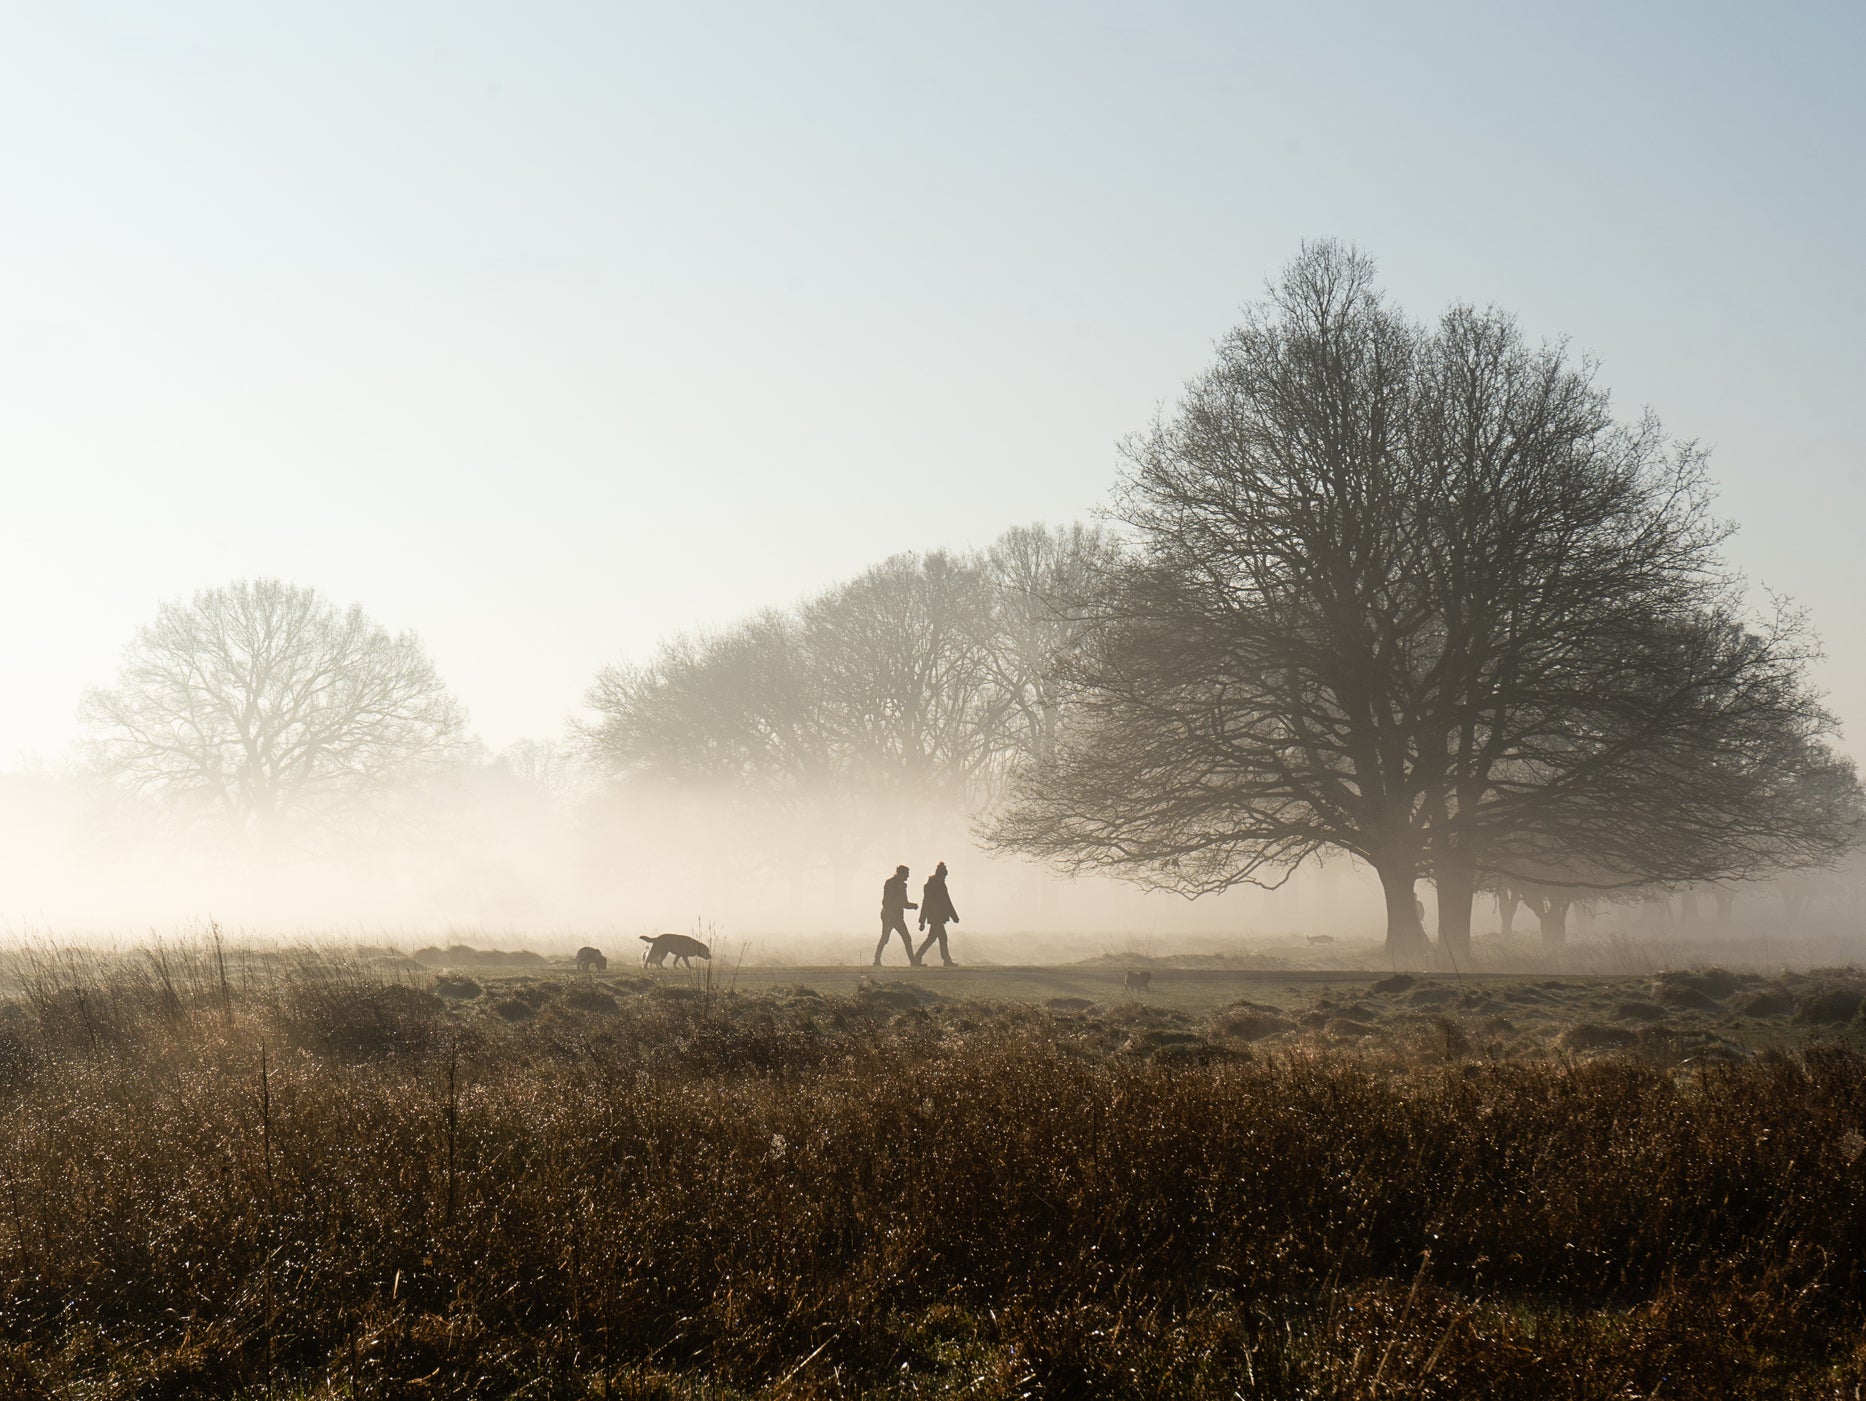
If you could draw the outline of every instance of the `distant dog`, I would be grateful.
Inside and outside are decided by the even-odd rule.
[[[1130,994],[1151,994],[1151,971],[1130,971],[1125,974],[1124,983],[1124,990]]]
[[[576,966],[579,973],[584,973],[593,970],[598,972],[605,971],[607,967],[607,960],[603,953],[595,947],[585,946],[578,950],[576,956]]]
[[[638,936],[648,947],[644,955],[644,966],[663,968],[666,960],[671,954],[678,965],[691,967],[690,960],[695,957],[710,961],[710,949],[705,943],[686,935],[675,933],[665,933],[652,936]]]

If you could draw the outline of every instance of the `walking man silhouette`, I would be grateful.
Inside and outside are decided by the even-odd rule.
[[[934,874],[925,882],[918,923],[921,930],[932,929],[913,956],[915,963],[922,962],[929,948],[937,941],[943,966],[954,966],[949,952],[945,927],[948,922],[957,922],[959,918],[947,889],[947,867],[943,861],[937,864]]]
[[[919,966],[920,961],[914,950],[913,942],[905,923],[905,910],[919,908],[916,904],[907,900],[907,883],[909,868],[903,865],[896,867],[895,874],[884,883],[881,910],[882,933],[874,955],[873,965],[879,967],[892,933],[898,932],[912,965]]]

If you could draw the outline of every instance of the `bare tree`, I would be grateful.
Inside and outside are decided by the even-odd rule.
[[[1661,899],[1680,891],[1689,910],[1697,887],[1826,869],[1857,842],[1863,814],[1855,766],[1824,742],[1833,722],[1804,682],[1809,648],[1793,615],[1756,631],[1718,612],[1708,610],[1650,625],[1644,638],[1624,629],[1608,634],[1608,653],[1587,669],[1588,692],[1571,700],[1567,735],[1552,763],[1527,775],[1523,763],[1500,766],[1491,802],[1471,807],[1466,849],[1487,874],[1516,888],[1542,919],[1545,941],[1561,941],[1565,906],[1613,891]]]
[[[586,698],[598,717],[580,733],[587,758],[613,778],[719,786],[726,791],[781,795],[833,776],[836,760],[821,705],[821,690],[805,652],[802,630],[794,616],[767,610],[715,635],[678,638],[646,665],[605,667]]]
[[[1060,732],[1068,699],[1066,662],[1082,643],[1089,626],[1089,608],[1104,588],[1120,553],[1113,537],[1100,529],[1076,524],[1069,527],[1021,526],[1007,531],[986,552],[982,566],[990,594],[983,644],[984,663],[1004,701],[999,739],[1007,758],[1041,760],[1050,753]]]
[[[186,811],[256,830],[275,830],[296,819],[330,820],[366,809],[372,796],[451,755],[460,739],[464,719],[413,633],[390,635],[355,606],[341,611],[307,588],[261,579],[199,592],[189,604],[167,603],[130,644],[115,688],[89,691],[81,706],[98,766],[128,787]]]
[[[962,810],[974,802],[988,783],[1010,697],[995,686],[981,643],[988,626],[989,597],[977,562],[938,553],[895,556],[802,607],[800,627],[821,704],[843,758],[843,781],[887,811],[898,813],[908,806]]]
[[[1544,948],[1550,951],[1558,951],[1566,944],[1568,914],[1577,902],[1577,893],[1571,888],[1526,882],[1513,888],[1519,901],[1536,915]]]
[[[590,757],[613,776],[716,787],[765,806],[831,791],[866,802],[871,817],[905,803],[962,804],[982,781],[995,752],[994,721],[1007,702],[993,694],[980,645],[989,601],[976,563],[937,554],[896,556],[786,613],[766,612],[715,635],[678,640],[645,666],[606,668],[588,697],[598,719],[583,732]]]
[[[1712,516],[1702,456],[1691,444],[1670,448],[1652,417],[1620,426],[1587,361],[1574,362],[1561,347],[1529,347],[1509,316],[1457,307],[1420,340],[1405,436],[1405,467],[1413,482],[1419,595],[1431,620],[1423,635],[1422,758],[1436,773],[1426,804],[1441,946],[1455,957],[1469,952],[1471,899],[1479,870],[1491,869],[1543,887],[1571,877],[1596,890],[1731,877],[1829,858],[1845,828],[1840,809],[1816,796],[1823,780],[1837,784],[1829,798],[1858,789],[1819,741],[1834,725],[1805,680],[1813,646],[1801,617],[1781,609],[1758,626],[1743,621],[1739,587],[1717,555],[1730,527]]]
[[[1015,758],[1039,752],[1060,726],[1064,703],[1056,668],[1084,626],[1063,611],[1114,550],[1099,530],[1015,528],[983,554],[897,555],[789,610],[765,612],[718,633],[679,640],[642,665],[608,668],[588,696],[596,717],[581,732],[586,756],[617,785],[616,797],[657,786],[657,801],[705,794],[708,813],[730,816],[734,832],[719,843],[733,857],[779,863],[794,883],[800,866],[828,865],[844,885],[868,850],[951,831],[997,800]]]
[[[1098,531],[1014,530],[986,557],[897,555],[787,612],[763,613],[714,635],[678,640],[645,666],[606,668],[589,695],[598,718],[582,732],[588,754],[611,775],[721,787],[765,804],[827,789],[864,804],[869,819],[910,806],[972,811],[989,801],[1011,753],[1032,752],[1055,726],[1059,701],[1048,669],[1077,627],[1051,611],[1105,546]]]
[[[995,750],[986,713],[995,709],[977,640],[987,605],[977,564],[937,554],[897,556],[789,611],[763,613],[716,634],[678,640],[645,665],[606,669],[588,696],[596,718],[581,731],[586,754],[624,801],[653,790],[664,807],[703,797],[719,859],[781,867],[794,885],[800,866],[826,864],[844,886],[867,849],[949,817],[987,782]]]
[[[1390,943],[1408,956],[1423,942],[1412,891],[1425,862],[1427,775],[1419,770],[1415,729],[1420,668],[1410,654],[1431,617],[1409,586],[1414,555],[1400,443],[1415,347],[1412,329],[1382,305],[1365,262],[1324,247],[1293,266],[1267,307],[1224,341],[1217,367],[1191,385],[1181,410],[1126,446],[1130,467],[1115,506],[1139,546],[1099,605],[1095,636],[1074,657],[1075,718],[1051,756],[1035,766],[990,831],[995,843],[1074,869],[1105,869],[1150,886],[1195,895],[1246,882],[1275,886],[1304,859],[1333,846],[1355,853],[1375,868],[1386,892]]]
[[[1263,308],[1222,344],[1218,366],[1192,385],[1179,412],[1133,443],[1118,508],[1140,547],[1103,604],[1095,643],[1079,652],[1077,723],[1048,762],[1037,764],[995,828],[996,841],[1074,869],[1100,868],[1192,895],[1244,882],[1274,885],[1308,856],[1338,847],[1368,862],[1385,889],[1390,952],[1414,960],[1427,949],[1412,893],[1421,874],[1438,879],[1442,944],[1454,957],[1468,951],[1472,892],[1486,870],[1526,883],[1623,887],[1736,874],[1761,864],[1809,858],[1834,841],[1833,805],[1796,803],[1816,774],[1855,794],[1852,775],[1826,760],[1818,738],[1832,725],[1805,685],[1806,646],[1792,622],[1757,630],[1738,625],[1696,450],[1669,447],[1653,421],[1619,425],[1586,367],[1556,348],[1528,348],[1507,316],[1456,309],[1433,331],[1413,327],[1381,303],[1366,258],[1326,243],[1306,249]]]

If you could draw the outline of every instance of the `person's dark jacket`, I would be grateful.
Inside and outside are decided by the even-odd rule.
[[[947,891],[945,874],[935,874],[925,882],[920,909],[919,924],[923,928],[930,924],[958,923],[959,917]]]
[[[891,877],[884,883],[882,899],[881,914],[883,918],[898,917],[904,916],[904,910],[918,908],[907,900],[907,876],[898,874]]]

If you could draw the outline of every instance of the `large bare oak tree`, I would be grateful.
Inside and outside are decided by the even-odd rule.
[[[1831,724],[1803,679],[1809,645],[1792,618],[1747,627],[1716,550],[1726,530],[1710,513],[1700,453],[1667,441],[1654,421],[1618,422],[1590,367],[1556,346],[1528,346],[1510,317],[1461,307],[1424,329],[1385,305],[1366,258],[1332,243],[1309,246],[1172,413],[1128,445],[1129,467],[1114,509],[1138,545],[1113,587],[1094,600],[1098,626],[1074,656],[1074,722],[1052,754],[1034,764],[991,830],[995,842],[1075,870],[1100,869],[1191,895],[1246,882],[1275,885],[1305,859],[1335,849],[1369,863],[1385,889],[1389,951],[1416,960],[1427,950],[1413,892],[1421,876],[1438,880],[1442,947],[1454,957],[1468,950],[1472,891],[1486,872],[1615,888],[1745,873],[1762,864],[1820,860],[1844,843],[1853,776],[1821,743]]]

